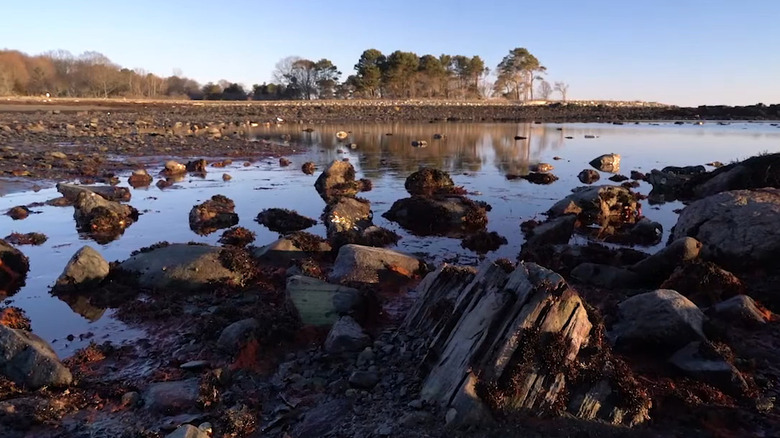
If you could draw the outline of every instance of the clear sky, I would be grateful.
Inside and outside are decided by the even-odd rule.
[[[0,18],[0,48],[17,49],[34,55],[52,49],[65,49],[77,54],[91,49],[102,53],[120,65],[168,76],[176,69],[202,83],[224,79],[248,85],[270,81],[274,64],[290,54],[313,59],[330,58],[347,77],[363,50],[375,47],[387,54],[397,49],[418,53],[480,55],[492,69],[514,47],[527,47],[548,69],[548,81],[562,80],[570,84],[569,99],[607,99],[659,101],[678,105],[780,103],[780,0],[613,0],[395,0],[238,0],[206,1],[198,0],[68,1],[4,1]]]

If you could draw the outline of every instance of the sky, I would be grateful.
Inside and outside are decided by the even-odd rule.
[[[123,67],[140,68],[167,77],[176,70],[202,83],[224,79],[249,86],[271,80],[275,63],[287,56],[332,60],[347,78],[364,49],[375,48],[387,54],[397,50],[426,54],[480,55],[491,69],[514,47],[525,47],[546,66],[548,82],[563,81],[569,84],[569,99],[600,100],[644,100],[680,105],[780,103],[780,0],[655,0],[651,1],[563,0],[295,0],[275,1],[225,0],[221,1],[141,0],[126,2],[100,0],[60,1],[5,1],[0,22],[0,47],[35,54],[62,48],[77,55],[85,51],[99,51]]]

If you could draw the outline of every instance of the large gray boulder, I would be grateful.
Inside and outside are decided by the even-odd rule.
[[[618,318],[609,334],[610,338],[617,347],[628,349],[641,349],[651,347],[670,349],[680,348],[690,342],[706,339],[703,330],[704,314],[694,303],[676,291],[665,289],[661,289],[637,295],[627,299],[618,305]]]
[[[22,330],[12,329],[0,324],[0,374],[20,385],[35,389],[45,386],[62,387],[70,385],[73,379],[71,372],[59,360],[56,354],[48,343],[34,334]]]
[[[221,248],[204,245],[173,244],[139,253],[122,262],[119,267],[126,271],[137,273],[139,282],[143,287],[158,288],[175,287],[187,290],[193,290],[207,285],[211,282],[226,280],[241,284],[243,280],[242,274],[225,268],[220,259]]]
[[[683,237],[674,241],[667,246],[656,253],[638,262],[629,268],[640,276],[644,280],[660,282],[669,277],[676,268],[683,263],[697,259],[701,249],[701,243],[695,239],[688,237]]]
[[[751,190],[742,190],[723,192],[694,202],[683,209],[671,236],[672,240],[688,237],[693,237],[702,243],[701,257],[730,269],[737,269],[749,267],[759,264],[778,264],[780,251],[780,189],[772,188]]]
[[[314,278],[297,275],[288,278],[286,284],[287,293],[298,312],[303,323],[315,325],[330,325],[337,321],[341,315],[352,313],[358,308],[363,300],[363,296],[358,290],[344,286],[331,284]]]
[[[614,378],[610,371],[599,369],[595,380],[579,379],[567,373],[568,367],[576,367],[582,371],[588,368],[588,359],[580,356],[580,350],[586,345],[599,352],[608,347],[591,337],[592,325],[580,296],[559,275],[533,263],[520,263],[512,272],[498,264],[486,262],[477,269],[444,266],[426,277],[418,288],[420,298],[408,314],[404,328],[429,337],[426,355],[426,371],[420,393],[422,399],[447,413],[448,423],[452,425],[481,423],[490,419],[495,411],[508,416],[523,411],[537,412],[563,406],[569,413],[584,419],[600,419],[617,424],[632,425],[648,419],[649,399],[640,397],[633,400],[630,412],[618,403]]]
[[[365,283],[379,283],[382,275],[397,275],[410,278],[416,273],[424,269],[424,264],[416,257],[388,249],[349,244],[340,248],[332,270],[329,276],[329,281],[336,283],[350,282]]]
[[[76,252],[68,262],[55,284],[55,289],[74,289],[93,286],[102,281],[109,273],[110,268],[108,263],[98,251],[89,246],[84,246]]]

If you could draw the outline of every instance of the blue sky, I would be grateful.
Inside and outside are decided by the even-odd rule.
[[[167,77],[176,69],[201,82],[225,79],[249,85],[270,80],[275,62],[288,55],[331,59],[347,77],[363,49],[376,48],[387,54],[397,49],[418,53],[480,55],[492,69],[513,47],[527,47],[548,69],[548,81],[562,80],[570,84],[570,99],[635,99],[684,105],[780,103],[780,0],[707,1],[505,0],[464,1],[460,0],[347,0],[223,1],[137,0],[130,2],[100,1],[9,1],[4,5],[0,33],[0,47],[36,54],[53,49],[65,49],[77,54],[87,50],[97,50],[124,67],[141,68]]]

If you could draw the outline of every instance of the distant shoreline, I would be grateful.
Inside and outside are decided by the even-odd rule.
[[[279,118],[287,122],[310,123],[341,122],[425,122],[440,121],[463,122],[617,122],[654,120],[780,120],[780,104],[769,105],[680,107],[656,103],[625,101],[516,102],[493,100],[452,101],[448,100],[315,100],[307,101],[201,101],[183,100],[38,98],[24,97],[0,97],[0,118],[6,118],[8,113],[106,111],[166,114],[203,120],[213,117],[220,120],[250,119],[259,122],[273,121]]]

